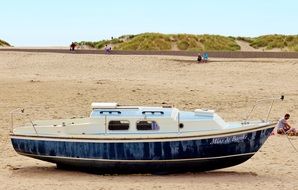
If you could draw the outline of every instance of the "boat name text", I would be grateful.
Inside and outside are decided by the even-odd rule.
[[[247,138],[247,135],[243,135],[241,136],[226,137],[220,138],[216,138],[212,139],[211,143],[209,144],[227,144],[235,142],[239,142],[242,141]]]

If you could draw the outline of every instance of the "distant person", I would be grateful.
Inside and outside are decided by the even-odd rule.
[[[203,55],[203,62],[205,63],[209,62],[208,61],[209,56],[207,52],[206,51]]]
[[[197,59],[198,63],[201,63],[202,59],[202,57],[200,53],[199,52]]]
[[[110,54],[112,49],[111,47],[106,44],[105,46],[105,50],[104,48],[106,54]]]
[[[76,46],[76,45],[73,41],[70,46],[70,51],[74,51]]]
[[[106,43],[104,50],[107,55],[108,52],[108,47]]]
[[[285,114],[284,118],[282,118],[278,121],[277,128],[277,133],[280,134],[291,134],[289,135],[293,134],[296,135],[297,132],[295,128],[291,127],[289,123],[288,122],[289,117],[290,119],[290,114],[286,113],[288,114]]]

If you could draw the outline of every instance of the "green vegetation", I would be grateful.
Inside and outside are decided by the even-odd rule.
[[[198,51],[236,51],[240,50],[240,46],[235,42],[238,40],[247,42],[251,46],[255,48],[263,48],[269,50],[274,48],[278,48],[284,51],[298,51],[298,35],[267,35],[253,38],[249,37],[239,37],[214,35],[210,35],[204,34],[205,35],[182,34],[172,34],[150,33],[144,33],[136,35],[123,35],[118,38],[114,38],[110,40],[104,40],[93,42],[89,42],[83,41],[78,43],[78,45],[85,45],[94,48],[102,49],[106,44],[112,45],[112,48],[116,50],[165,50]]]
[[[122,43],[118,45],[115,49],[122,50],[170,50],[171,48],[171,40],[169,35],[154,33],[143,33],[145,34],[136,35],[128,39]]]
[[[216,35],[202,35],[180,34],[175,35],[173,34],[147,33],[143,33],[145,34],[140,34],[135,36],[129,40],[126,41],[120,44],[114,49],[123,50],[175,50],[198,51],[233,51],[240,50],[240,48],[235,41],[227,37]]]
[[[90,41],[86,41],[76,42],[77,45],[81,46],[83,45],[88,46],[92,48],[96,48],[99,49],[103,48],[106,44],[119,44],[123,42],[122,38],[123,39],[128,38],[130,37],[127,35],[123,36],[122,36],[118,38],[114,38],[110,40],[104,40],[92,42]]]
[[[10,44],[0,39],[0,46],[12,46]]]
[[[86,45],[90,47],[99,49],[103,48],[105,44],[113,44],[113,49],[120,50],[174,50],[197,51],[233,51],[240,50],[240,48],[237,44],[233,38],[216,35],[202,35],[180,34],[172,34],[150,33],[142,33],[144,34],[132,35],[125,35],[118,38],[114,38],[113,40],[105,40],[94,42],[85,42],[85,41],[77,43],[80,45]]]
[[[273,35],[266,35],[255,38],[254,38],[250,44],[252,47],[257,48],[263,48],[268,49],[279,48],[281,49],[288,48],[289,51],[298,51],[298,35],[280,35],[277,34]]]
[[[240,46],[232,39],[228,37],[225,37],[217,35],[203,35],[199,37],[199,41],[200,41],[203,46],[204,44],[204,50],[211,51],[233,51],[240,50]]]
[[[106,44],[118,44],[124,42],[119,38],[115,38],[111,40],[103,40],[94,42],[86,41],[76,42],[77,45],[82,45],[80,46],[84,45],[88,46],[92,48],[96,48],[99,49],[103,48]]]

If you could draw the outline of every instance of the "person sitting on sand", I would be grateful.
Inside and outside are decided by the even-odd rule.
[[[296,129],[290,126],[287,120],[290,118],[290,114],[286,113],[288,114],[285,114],[284,118],[282,118],[278,121],[277,128],[277,133],[280,134],[296,134]]]
[[[206,51],[203,55],[203,62],[206,63],[207,63],[209,56],[207,52]]]
[[[199,52],[197,59],[198,63],[201,63],[202,59],[202,57],[200,53]]]

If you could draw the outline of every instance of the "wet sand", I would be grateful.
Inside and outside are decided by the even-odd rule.
[[[284,94],[287,99],[283,102],[278,102],[272,110],[271,119],[277,119],[288,111],[291,115],[290,122],[297,127],[298,121],[298,59],[213,59],[207,64],[196,64],[195,57],[112,55],[101,55],[9,52],[0,52],[0,119],[1,123],[0,132],[1,138],[0,155],[0,189],[117,189],[237,189],[298,189],[298,154],[291,146],[285,136],[274,135],[270,137],[258,153],[252,158],[243,164],[233,167],[209,172],[180,174],[160,176],[152,175],[98,175],[75,171],[69,171],[59,170],[52,164],[17,155],[14,151],[9,140],[10,118],[9,111],[18,107],[25,107],[31,119],[69,118],[75,116],[88,116],[91,103],[96,101],[117,102],[122,105],[173,105],[180,109],[192,110],[196,108],[209,108],[214,109],[226,120],[242,120],[256,100]],[[259,119],[265,117],[269,104],[260,107],[254,116]],[[298,148],[298,137],[291,137],[292,143]],[[20,119],[15,121],[19,124],[24,121]]]

